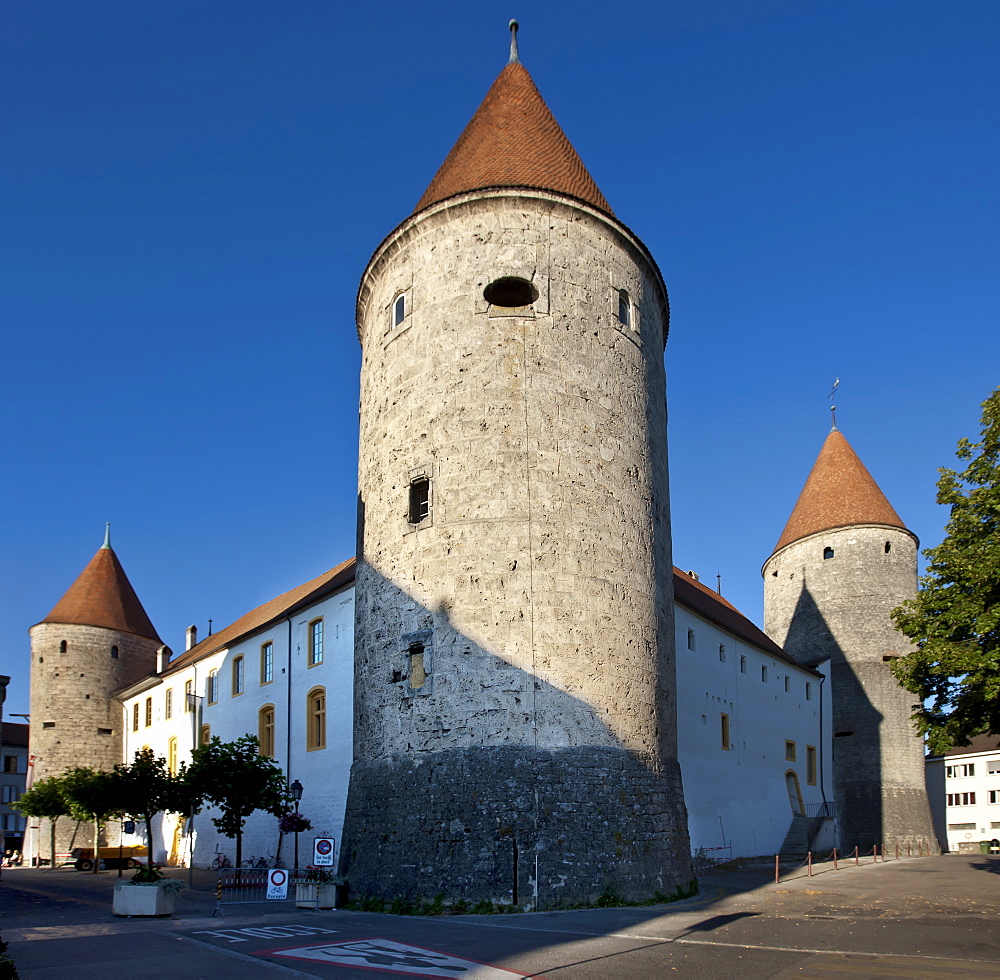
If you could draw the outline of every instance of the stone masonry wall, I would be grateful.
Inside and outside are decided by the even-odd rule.
[[[355,759],[345,834],[352,887],[388,888],[377,869],[391,839],[413,867],[433,865],[441,881],[469,882],[471,853],[494,846],[493,815],[517,797],[531,815],[522,845],[534,857],[543,847],[561,853],[569,894],[589,891],[596,877],[583,866],[610,869],[618,839],[648,839],[655,876],[637,869],[634,891],[668,890],[690,878],[676,748],[663,341],[666,300],[658,274],[639,243],[607,216],[538,193],[491,192],[455,199],[405,222],[376,252],[359,293],[359,330],[363,345],[359,482],[359,560],[357,586]],[[559,808],[571,825],[582,828],[602,796],[581,762],[589,753],[604,760],[610,809],[618,808],[600,850],[574,832],[549,838],[541,831],[553,759],[564,759]],[[477,829],[467,845],[431,862],[419,822],[448,818]],[[536,286],[538,301],[514,311],[488,306],[482,290],[500,276],[519,276]],[[431,480],[430,516],[415,526],[408,521],[408,485],[417,476]],[[659,817],[646,810],[650,778],[671,798]],[[634,309],[632,326],[617,319],[619,289],[627,289]],[[402,291],[409,311],[403,324],[392,327],[389,311]],[[409,817],[388,800],[396,772]],[[445,813],[433,786],[445,781],[451,786]],[[418,642],[423,671],[410,657]]]
[[[31,628],[31,717],[30,752],[34,756],[35,780],[57,775],[74,766],[109,769],[122,761],[122,705],[111,695],[155,670],[158,641],[98,627],[44,623]],[[66,817],[57,823],[57,850],[68,849],[75,825]],[[74,846],[93,847],[92,829],[81,827]],[[117,842],[117,823],[108,826],[108,844]],[[44,855],[48,856],[48,831],[43,829],[40,846]],[[112,658],[112,646],[118,646],[119,658]],[[67,644],[66,652],[59,652],[62,640]]]
[[[888,614],[916,591],[916,539],[907,531],[876,525],[843,528],[815,534],[785,547],[765,564],[765,632],[802,663],[830,656],[832,705],[833,775],[841,844],[847,847],[906,844],[936,847],[925,787],[923,745],[910,719],[914,697],[897,684],[887,661],[910,651],[910,642],[895,629]],[[827,547],[833,548],[833,558],[822,558]]]

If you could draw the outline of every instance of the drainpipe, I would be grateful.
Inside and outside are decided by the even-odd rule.
[[[286,705],[286,785],[290,786],[292,779],[291,736],[292,722],[292,644],[293,636],[292,621],[290,613],[286,612],[287,632],[287,654]]]
[[[823,734],[823,727],[824,717],[823,713],[824,697],[824,686],[827,675],[821,673],[820,690],[820,737],[819,741],[820,751],[819,765],[820,775],[820,787],[823,804],[824,812],[827,812],[828,807],[825,787],[825,748],[826,744]],[[833,747],[831,742],[830,746],[831,752]]]

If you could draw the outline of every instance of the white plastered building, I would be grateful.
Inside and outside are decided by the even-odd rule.
[[[993,840],[1000,840],[1000,735],[980,735],[972,738],[970,745],[951,749],[940,756],[931,756],[926,761],[927,786],[937,837],[949,852],[978,853],[989,849]]]

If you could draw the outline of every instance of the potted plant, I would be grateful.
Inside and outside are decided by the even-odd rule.
[[[332,909],[336,907],[337,887],[345,884],[345,877],[335,874],[332,868],[322,867],[309,867],[295,881],[295,894],[296,904],[299,908]]]
[[[186,887],[182,882],[165,877],[154,862],[153,818],[161,812],[186,812],[195,801],[186,781],[184,771],[176,775],[170,771],[165,759],[158,757],[147,747],[136,752],[132,765],[121,764],[115,767],[109,794],[120,810],[142,819],[145,825],[147,844],[147,861],[130,880],[116,882],[113,903],[113,914],[123,916],[170,916],[174,911],[177,893]]]
[[[113,913],[118,916],[139,917],[170,916],[175,911],[176,894],[186,887],[182,881],[166,878],[152,862],[146,866],[141,866],[130,881],[118,880],[115,885],[113,904]]]

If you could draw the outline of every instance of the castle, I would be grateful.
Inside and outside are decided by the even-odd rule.
[[[519,61],[514,33],[511,57],[414,210],[379,246],[362,276],[356,307],[362,358],[357,557],[278,597],[199,643],[192,627],[185,652],[175,658],[159,640],[108,541],[32,636],[32,749],[36,778],[75,764],[111,765],[147,744],[176,767],[200,741],[250,732],[305,790],[302,806],[318,833],[341,841],[340,864],[357,893],[492,899],[537,907],[592,899],[610,885],[627,899],[669,893],[691,882],[691,847],[737,855],[774,853],[796,826],[815,844],[934,846],[919,742],[910,725],[908,701],[885,664],[906,650],[887,613],[916,589],[916,543],[838,430],[832,431],[764,572],[766,634],[698,580],[671,565],[664,351],[670,321],[666,288],[653,257],[611,209]],[[166,860],[207,864],[225,845],[205,818],[166,817],[152,846]],[[257,815],[248,826],[247,850],[271,857],[277,845],[273,818]]]

